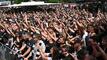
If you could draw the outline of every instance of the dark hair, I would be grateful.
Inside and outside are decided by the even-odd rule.
[[[51,47],[53,48],[52,59],[53,60],[58,60],[59,58],[59,52],[57,47]]]

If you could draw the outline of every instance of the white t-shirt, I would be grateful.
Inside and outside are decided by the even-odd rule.
[[[38,41],[36,46],[40,46],[38,47],[42,48],[42,51],[45,52],[46,47],[44,42],[41,40]],[[40,52],[37,51],[36,54],[40,55]],[[37,47],[37,49],[38,49],[38,48]]]
[[[43,52],[45,52],[46,47],[44,42],[41,40],[40,41],[39,39],[38,44],[40,44],[41,49],[42,47]]]
[[[52,57],[48,57],[48,60],[52,60]]]
[[[83,34],[82,39],[84,42],[84,46],[86,46],[86,38],[88,35],[88,31],[87,33],[84,29],[84,36]]]

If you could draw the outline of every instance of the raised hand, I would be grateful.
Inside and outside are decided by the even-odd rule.
[[[28,19],[27,21],[28,17],[25,13],[23,16],[25,18],[23,18],[26,24],[28,25]]]

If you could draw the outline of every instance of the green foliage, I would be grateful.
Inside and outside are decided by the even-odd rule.
[[[18,3],[17,4],[22,2],[26,2],[30,0],[14,0],[14,3]]]
[[[61,0],[48,0],[48,2],[53,3],[57,3]]]
[[[48,0],[49,3],[59,3],[57,2],[62,3],[66,3],[75,2],[75,0]]]
[[[68,2],[66,3],[75,2],[75,0],[74,0],[63,0],[63,2]]]
[[[14,3],[18,3],[17,4],[22,2],[22,0],[15,0]]]
[[[49,3],[66,3],[75,2],[77,0],[47,0],[48,4]],[[28,1],[30,0],[13,0],[14,2],[15,3],[19,3]],[[46,0],[42,0],[42,1],[46,1]],[[33,0],[35,1],[37,0]],[[11,0],[11,1],[12,1],[12,0]]]

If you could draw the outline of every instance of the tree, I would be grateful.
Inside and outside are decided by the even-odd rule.
[[[30,0],[14,0],[14,3],[18,3],[17,4],[22,2],[26,2]]]
[[[62,2],[66,3],[75,2],[75,0],[49,0],[46,2],[53,3],[62,3]]]
[[[57,3],[61,0],[49,0],[46,2],[53,3]]]
[[[62,2],[66,3],[75,2],[77,0],[32,0],[35,1],[44,1],[50,3],[62,3]],[[14,3],[18,3],[30,1],[31,0],[11,0],[9,1],[14,1]]]

